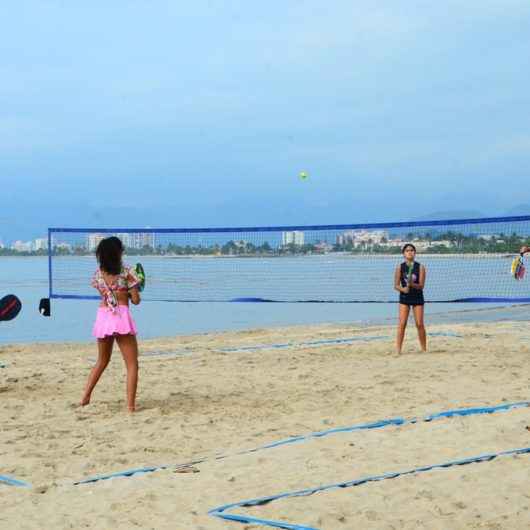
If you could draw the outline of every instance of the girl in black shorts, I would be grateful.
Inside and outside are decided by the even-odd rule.
[[[411,306],[413,311],[418,333],[418,337],[422,351],[426,352],[427,348],[426,333],[424,323],[424,302],[423,291],[425,284],[426,274],[425,267],[419,263],[415,261],[416,249],[413,244],[409,243],[403,246],[402,251],[405,261],[396,268],[394,276],[394,288],[400,293],[399,298],[399,321],[396,342],[396,346],[397,354],[401,354],[402,346]]]

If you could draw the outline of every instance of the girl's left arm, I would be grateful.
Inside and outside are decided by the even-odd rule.
[[[127,273],[127,283],[128,295],[131,301],[134,305],[138,305],[141,300],[138,287],[140,282],[138,277],[135,272],[132,268],[128,268]]]
[[[134,305],[136,305],[140,304],[141,299],[138,288],[134,287],[128,290],[128,295],[131,301]]]

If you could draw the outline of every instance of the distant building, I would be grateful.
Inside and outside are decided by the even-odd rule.
[[[47,250],[48,248],[48,239],[46,238],[38,238],[34,240],[33,245],[33,249],[36,251],[43,250]]]
[[[303,231],[288,231],[286,232],[282,232],[282,246],[286,246],[292,244],[298,246],[303,246],[305,238]]]
[[[87,248],[89,252],[95,251],[100,241],[106,237],[104,234],[98,233],[92,233],[87,235]]]
[[[54,244],[56,249],[59,249],[64,250],[70,252],[72,251],[72,245],[68,243],[64,242],[56,242],[58,243]]]
[[[354,237],[354,230],[350,230],[336,236],[336,244],[341,246],[349,244],[353,245]]]
[[[413,243],[415,247],[418,251],[424,251],[431,247],[431,244],[427,241],[418,240],[414,240],[414,243]]]
[[[133,232],[135,233],[120,234],[125,237],[122,238],[118,235],[124,244],[127,248],[136,249],[141,249],[147,247],[154,249],[155,247],[155,240],[154,233],[140,232]]]
[[[13,249],[19,252],[30,252],[32,249],[32,243],[30,242],[25,242],[18,240],[13,243],[12,248]]]
[[[387,231],[379,230],[348,230],[336,236],[336,243],[339,245],[347,245],[349,244],[355,247],[362,246],[368,244],[383,244],[388,240],[389,236]]]
[[[454,247],[454,243],[452,241],[446,240],[439,240],[435,241],[432,241],[429,246],[431,247],[438,246],[442,246],[446,248],[449,248]]]
[[[119,238],[122,242],[125,248],[130,249],[140,249],[147,247],[154,249],[155,247],[155,238],[153,233],[135,232],[129,233],[117,233],[113,234],[93,233],[87,235],[87,249],[90,251],[95,251],[100,241],[104,238],[114,236]]]
[[[330,244],[324,241],[318,241],[314,246],[315,251],[318,253],[326,253],[330,252],[333,248]]]

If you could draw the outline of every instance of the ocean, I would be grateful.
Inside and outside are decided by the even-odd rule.
[[[285,303],[175,302],[145,301],[132,310],[138,326],[140,338],[146,338],[281,326],[324,323],[367,325],[391,323],[396,322],[397,304],[387,303]],[[42,317],[38,311],[39,299],[48,295],[48,262],[46,257],[0,257],[0,276],[3,280],[0,295],[15,294],[22,300],[23,308],[18,317],[11,322],[0,322],[0,343],[49,342],[75,342],[92,340],[91,332],[98,301],[84,300],[52,299],[52,317]],[[530,310],[509,304],[436,303],[426,305],[426,322],[451,322],[511,319],[526,320]],[[90,273],[95,267],[95,260],[82,257],[85,267],[76,269],[74,260],[67,268],[63,262],[63,268],[76,272],[75,290],[80,294],[95,294],[90,287]],[[286,271],[286,281],[294,277],[315,281],[304,268],[308,262],[302,258],[274,259],[274,265]],[[329,266],[321,268],[322,280],[330,290],[337,289],[337,296],[344,291],[345,277],[330,281],[330,273],[335,269],[344,275],[344,269],[333,266],[335,257],[325,256],[320,259]],[[230,287],[234,292],[245,292],[246,280],[253,277],[257,259],[237,259],[236,269],[241,280],[242,291],[238,291],[233,282]],[[370,258],[370,274],[384,278],[391,290],[392,280],[388,262]],[[149,276],[149,269],[162,271],[184,260],[169,261],[163,258],[150,258],[144,262]],[[209,277],[218,272],[218,265],[210,258],[201,263],[203,277],[205,269]],[[462,260],[460,271],[465,278],[465,267],[477,267],[475,260]],[[218,278],[219,292],[223,292],[223,278]],[[193,271],[187,270],[187,278],[193,283]],[[380,275],[373,267],[382,267]],[[245,275],[245,267],[252,273]],[[232,261],[232,270],[236,261]],[[146,298],[150,295],[146,289]],[[130,263],[136,262],[132,257]]]

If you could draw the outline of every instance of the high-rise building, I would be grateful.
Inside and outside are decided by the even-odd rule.
[[[87,248],[90,252],[95,251],[100,241],[106,237],[104,234],[98,233],[92,233],[87,235]]]
[[[145,247],[155,248],[155,238],[153,233],[136,232],[126,233],[105,234],[101,233],[92,233],[87,236],[87,247],[89,251],[94,251],[101,240],[107,237],[115,236],[119,238],[125,248],[132,249],[141,249]]]
[[[17,251],[20,252],[30,252],[32,249],[32,243],[30,242],[24,242],[22,241],[18,240],[13,243],[12,248]]]
[[[33,249],[36,251],[43,250],[47,250],[48,248],[48,239],[46,238],[38,238],[34,240],[33,245]]]
[[[304,231],[287,231],[282,233],[282,246],[286,246],[292,244],[299,246],[304,246]]]
[[[128,238],[127,239],[128,243],[126,247],[134,249],[141,249],[147,247],[154,249],[155,247],[155,238],[153,233],[141,232],[127,233]]]
[[[336,240],[337,244],[342,245],[350,244],[354,246],[365,244],[365,243],[380,244],[389,239],[389,235],[388,232],[383,230],[348,230],[336,236]]]

